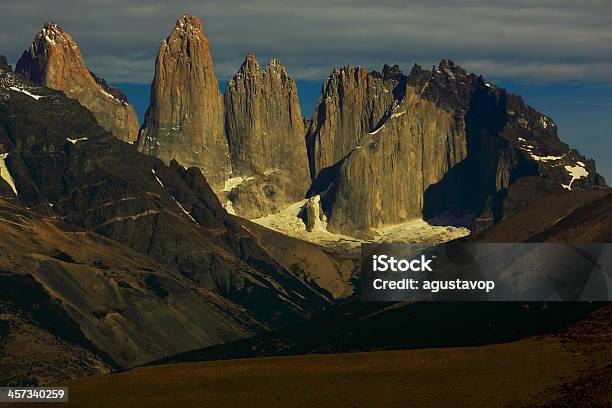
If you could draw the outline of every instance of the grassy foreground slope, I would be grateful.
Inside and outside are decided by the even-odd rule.
[[[91,377],[68,382],[71,402],[63,407],[353,407],[456,407],[460,406],[507,407],[612,407],[612,305],[598,310],[561,333],[535,337],[510,343],[478,347],[448,348],[263,358],[150,366],[116,374]]]

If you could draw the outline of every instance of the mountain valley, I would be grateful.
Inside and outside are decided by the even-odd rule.
[[[319,384],[336,372],[319,355],[272,361],[267,357],[372,352],[388,358],[398,350],[428,348],[441,349],[397,351],[402,370],[417,369],[403,359],[419,358],[429,364],[442,354],[460,365],[464,349],[477,369],[500,353],[548,350],[560,359],[570,356],[573,338],[565,346],[559,338],[574,330],[584,337],[589,324],[600,329],[611,321],[607,304],[548,302],[371,303],[359,301],[360,248],[363,243],[525,242],[604,243],[612,240],[612,193],[594,161],[560,140],[556,122],[515,95],[445,59],[428,70],[415,64],[405,73],[396,65],[384,65],[380,72],[351,65],[333,68],[324,83],[314,112],[305,112],[299,102],[297,85],[286,66],[276,57],[263,64],[249,51],[222,93],[204,25],[197,16],[181,15],[157,50],[149,106],[141,126],[126,95],[89,70],[76,40],[56,23],[45,23],[14,68],[0,56],[0,385],[44,385],[68,381],[80,393],[125,378],[124,388],[141,384],[141,375],[183,375],[187,362],[200,372],[197,381],[210,385],[208,367],[235,374],[272,365],[274,381],[285,381],[286,364],[320,366],[311,384]],[[363,357],[367,368],[381,369],[373,353],[336,356],[329,361],[354,373]],[[601,368],[589,354],[570,367],[574,381],[582,369]],[[604,330],[596,356],[609,357],[609,338]],[[244,362],[201,363],[207,360],[257,358]],[[564,383],[555,377],[532,394]],[[565,363],[550,369],[557,376]]]

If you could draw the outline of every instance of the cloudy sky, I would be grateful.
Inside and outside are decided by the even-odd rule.
[[[211,45],[217,73],[222,83],[233,74],[248,51],[253,51],[261,61],[277,56],[286,64],[291,74],[298,80],[305,114],[309,114],[321,84],[333,66],[357,64],[378,70],[383,63],[397,63],[408,69],[415,62],[428,66],[444,58],[451,59],[464,67],[527,97],[527,101],[557,120],[563,138],[597,159],[607,176],[612,179],[612,159],[605,165],[602,150],[612,157],[612,0],[465,0],[461,1],[439,0],[406,1],[392,0],[298,0],[223,1],[65,0],[2,0],[0,23],[0,52],[15,62],[45,21],[57,21],[77,41],[90,68],[113,84],[121,84],[141,112],[146,108],[146,91],[153,74],[154,60],[160,41],[168,35],[179,15],[186,12],[200,16]]]
[[[188,12],[201,17],[212,46],[218,73],[225,78],[236,69],[245,53],[252,49],[263,58],[277,56],[287,64],[297,79],[322,79],[328,74],[330,66],[350,63],[376,67],[390,60],[408,66],[415,61],[430,64],[444,57],[455,59],[467,68],[487,75],[547,81],[559,80],[612,82],[612,3],[608,0],[483,0],[365,1],[361,0],[195,1],[96,0],[92,1],[61,0],[45,1],[3,1],[0,37],[4,52],[16,59],[43,21],[54,20],[75,36],[86,55],[88,63],[112,82],[150,82],[153,67],[151,63],[161,40],[167,35],[180,13]]]

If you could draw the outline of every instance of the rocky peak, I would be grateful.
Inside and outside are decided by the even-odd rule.
[[[259,63],[256,59],[254,54],[251,52],[249,52],[246,57],[244,62],[243,62],[239,71],[241,73],[261,73],[263,72]]]
[[[117,89],[111,87],[102,79],[93,74],[87,67],[77,45],[70,35],[60,26],[53,22],[47,22],[35,36],[30,48],[24,52],[17,64],[15,71],[24,75],[33,82],[65,92],[70,98],[78,100],[81,104],[92,112],[100,125],[120,139],[131,142],[135,139],[138,128],[138,121],[134,110],[123,93]]]
[[[59,87],[75,84],[81,85],[89,84],[91,79],[78,47],[70,35],[63,30],[59,25],[53,22],[46,22],[41,30],[36,33],[30,49],[25,51],[16,66],[16,72],[21,73],[34,82],[56,89],[64,90]]]
[[[382,77],[384,81],[391,80],[397,80],[397,81],[401,80],[404,75],[399,66],[400,65],[395,65],[391,66],[387,64],[386,63],[383,67],[382,73]]]
[[[424,69],[415,63],[407,79],[407,84],[415,88],[424,98],[435,103],[443,109],[451,111],[459,109],[464,113],[468,108],[468,103],[477,81],[477,77],[471,74],[450,60],[441,60],[437,66],[434,65],[430,71]]]
[[[198,17],[188,14],[184,14],[177,20],[174,31],[181,33],[186,36],[189,36],[198,41],[203,37],[202,29],[203,26],[201,21]]]
[[[229,82],[224,97],[226,113],[226,130],[233,167],[233,179],[240,177],[253,181],[232,187],[228,193],[232,206],[239,215],[252,218],[278,211],[287,205],[303,198],[309,186],[308,165],[304,140],[305,130],[295,82],[289,75],[283,64],[277,59],[271,59],[263,70],[253,54],[249,53],[238,71]]]
[[[201,21],[197,17],[185,14],[184,13],[177,21],[173,30],[167,39],[162,42],[162,46],[169,46],[173,52],[183,57],[188,58],[192,57],[191,52],[192,49],[191,44],[196,45],[207,41],[204,35]]]
[[[211,52],[200,20],[195,16],[183,15],[177,21],[169,36],[161,43],[156,60],[155,71],[152,87],[150,105],[145,117],[145,122],[138,137],[137,146],[140,151],[160,158],[167,163],[174,159],[186,167],[199,167],[215,191],[220,191],[232,172],[227,141],[224,130],[224,111],[223,102],[215,74]]]
[[[240,68],[230,80],[231,86],[234,86],[241,81],[257,76],[263,76],[267,74],[269,77],[274,76],[279,76],[283,79],[281,80],[290,82],[293,81],[289,75],[284,65],[279,59],[271,58],[265,68],[262,67],[252,52],[249,52],[242,63]]]

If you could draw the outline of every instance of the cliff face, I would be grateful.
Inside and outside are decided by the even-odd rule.
[[[93,113],[100,125],[118,138],[130,143],[136,139],[139,125],[136,113],[123,93],[119,90],[108,86],[104,80],[95,76],[87,67],[77,45],[69,34],[64,31],[60,26],[54,23],[45,23],[43,29],[37,33],[29,50],[25,51],[16,66],[15,71],[24,75],[32,81],[45,86],[65,92],[68,97],[75,99]]]
[[[141,152],[161,158],[167,164],[173,159],[187,167],[195,166],[200,168],[211,185],[216,190],[220,190],[231,172],[231,166],[227,141],[224,130],[224,113],[223,102],[214,70],[211,52],[200,21],[196,16],[183,15],[177,22],[175,27],[167,39],[162,42],[156,59],[155,74],[151,89],[151,102],[145,117],[145,122],[139,134],[137,147]]]
[[[360,143],[364,135],[377,127],[385,115],[393,106],[402,91],[400,83],[404,78],[398,68],[385,66],[383,75],[376,73],[369,73],[362,67],[347,66],[340,69],[334,69],[324,84],[319,103],[315,111],[306,137],[312,179],[316,178],[320,171],[337,163],[345,157],[352,149]]]
[[[335,172],[334,179],[323,199],[323,207],[328,214],[328,227],[331,231],[359,233],[368,232],[370,228],[399,223],[421,216],[424,200],[424,193],[428,186],[439,181],[448,171],[466,157],[466,140],[462,118],[440,108],[433,103],[421,97],[415,88],[408,86],[402,80],[402,99],[393,101],[375,127],[361,133],[359,143],[348,152],[344,158],[329,171]]]
[[[467,216],[480,227],[487,226],[536,197],[508,197],[508,187],[518,179],[529,177],[554,189],[586,188],[605,183],[595,170],[594,164],[560,141],[553,121],[524,104],[522,100],[467,72],[449,61],[443,61],[429,72],[416,65],[407,77],[397,70],[386,67],[381,74],[375,73],[346,76],[346,70],[334,70],[327,81],[308,136],[310,167],[315,180],[309,195],[321,194],[323,207],[328,219],[328,230],[339,232],[368,235],[372,228],[399,223],[422,216],[435,222],[441,217],[456,219]]]
[[[287,205],[303,198],[309,186],[308,164],[304,139],[305,129],[298,98],[296,84],[280,61],[272,59],[264,69],[260,66],[253,54],[249,53],[240,69],[229,82],[224,97],[226,113],[225,118],[226,130],[233,167],[233,178],[242,177],[246,182],[230,185],[226,188],[228,198],[237,213],[247,218],[256,218],[263,215],[279,211]]]

